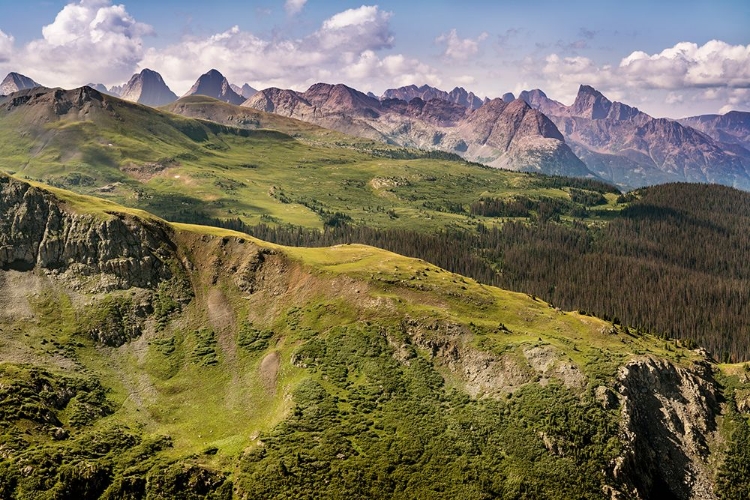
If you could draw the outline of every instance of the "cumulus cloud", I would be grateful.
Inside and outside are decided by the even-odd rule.
[[[434,82],[437,78],[434,70],[421,62],[398,54],[381,57],[376,52],[393,47],[393,37],[389,23],[392,13],[382,11],[376,6],[363,6],[338,13],[323,21],[317,30],[300,39],[264,38],[235,27],[209,37],[186,37],[179,43],[161,49],[149,48],[139,66],[158,69],[178,93],[190,87],[197,77],[196,68],[218,68],[232,82],[248,82],[259,87],[278,86],[302,89],[309,84],[321,81],[340,82],[345,76],[348,80],[342,83],[371,85],[396,83],[409,79]]]
[[[293,16],[301,12],[303,8],[307,1],[308,0],[286,0],[284,7],[288,15]]]
[[[488,38],[487,32],[481,34],[475,39],[465,38],[463,39],[458,36],[456,29],[452,29],[449,33],[443,34],[434,41],[439,44],[445,44],[444,56],[458,60],[463,60],[471,57],[477,54],[479,50],[480,43]]]
[[[13,53],[14,37],[6,34],[0,29],[0,63],[5,63],[9,62]]]
[[[378,50],[392,47],[394,37],[389,27],[389,23],[392,13],[382,11],[376,6],[363,6],[356,9],[349,9],[333,16],[325,21],[320,29],[308,40],[324,50],[340,49],[349,52],[360,52],[364,50]]]
[[[675,89],[697,87],[715,87],[750,88],[750,45],[731,45],[719,40],[712,40],[699,47],[696,43],[682,42],[657,54],[650,55],[641,51],[634,52],[622,60],[619,67],[621,74],[628,79],[629,84],[664,89]]]
[[[343,68],[343,73],[352,81],[368,82],[374,79],[384,79],[397,86],[403,86],[417,83],[422,84],[438,85],[442,82],[433,68],[417,60],[400,55],[390,55],[381,59],[372,51],[364,51],[358,59]]]
[[[41,39],[34,40],[24,47],[16,61],[19,70],[32,72],[43,81],[61,86],[74,87],[91,81],[113,83],[129,78],[142,58],[144,53],[142,37],[154,34],[151,26],[138,22],[128,13],[123,5],[112,5],[109,0],[83,0],[67,5],[59,12],[53,23],[43,27]]]
[[[722,105],[726,109],[748,109],[748,100],[743,97],[750,88],[750,46],[732,45],[722,41],[713,40],[701,45],[688,42],[682,42],[653,55],[640,51],[633,52],[616,64],[601,64],[585,56],[567,57],[552,53],[542,58],[528,57],[522,63],[523,76],[535,82],[551,95],[564,102],[572,102],[579,84],[589,84],[605,92],[608,97],[635,104],[645,99],[651,103],[652,108],[662,113],[671,112],[664,105],[675,107],[685,103],[698,103],[691,97],[700,95],[700,99],[714,101],[717,109]]]

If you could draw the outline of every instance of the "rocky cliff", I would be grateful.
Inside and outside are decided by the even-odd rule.
[[[6,176],[0,176],[0,269],[26,271],[37,269],[72,280],[87,279],[94,287],[103,289],[154,288],[162,281],[171,279],[174,271],[171,266],[175,257],[175,247],[171,240],[169,227],[158,221],[121,213],[114,213],[105,217],[77,213],[74,209],[68,208],[48,192]],[[97,280],[88,279],[95,276]]]
[[[680,367],[666,361],[650,358],[641,358],[629,362],[619,370],[615,389],[620,402],[621,426],[625,452],[616,462],[613,472],[615,478],[622,479],[631,489],[612,496],[619,498],[639,498],[716,499],[713,488],[714,476],[710,459],[712,449],[716,449],[718,434],[717,419],[721,413],[719,387],[714,378],[713,368],[708,362],[698,362],[689,367]]]

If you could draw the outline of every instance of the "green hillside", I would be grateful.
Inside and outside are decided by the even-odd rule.
[[[747,258],[750,246],[745,230],[750,212],[747,194],[730,188],[700,185],[656,186],[623,196],[610,186],[592,181],[541,176],[489,169],[445,155],[397,148],[346,136],[295,120],[230,105],[195,95],[157,111],[84,89],[75,91],[47,90],[27,91],[5,99],[0,107],[0,170],[149,211],[170,221],[221,226],[250,233],[262,239],[289,245],[322,246],[340,243],[364,243],[422,259],[485,283],[528,293],[567,309],[584,311],[638,329],[703,346],[717,359],[736,362],[750,359],[749,316],[743,312],[750,306]],[[214,119],[219,123],[180,115]]]
[[[434,498],[602,498],[607,491],[638,492],[644,499],[665,492],[679,495],[703,490],[746,494],[747,478],[733,464],[742,461],[748,442],[742,400],[749,391],[742,366],[713,369],[698,351],[583,314],[564,312],[532,296],[489,287],[424,262],[359,244],[316,249],[280,247],[223,229],[164,222],[156,217],[65,191],[49,191],[0,176],[0,248],[14,248],[14,254],[0,253],[0,412],[0,498],[303,498],[307,497]],[[666,452],[685,457],[680,474],[671,464],[653,460]],[[672,412],[681,412],[690,430],[671,427]],[[85,243],[91,234],[114,235],[99,243]],[[44,226],[23,214],[48,213]],[[55,261],[55,253],[75,256],[66,261]],[[138,260],[127,257],[132,251],[145,252]],[[718,405],[722,389],[731,401]]]

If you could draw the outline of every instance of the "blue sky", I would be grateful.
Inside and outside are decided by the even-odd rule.
[[[750,110],[750,2],[721,0],[603,1],[403,1],[383,0],[376,3],[311,0],[118,1],[102,0],[33,0],[19,3],[0,0],[0,71],[19,71],[47,86],[76,87],[90,82],[119,85],[145,66],[160,72],[175,92],[183,94],[201,73],[215,67],[236,84],[248,83],[257,88],[276,86],[304,90],[314,82],[343,83],[378,94],[394,86],[425,83],[449,90],[459,85],[482,96],[497,97],[504,93],[536,88],[569,105],[580,84],[590,84],[612,98],[632,104],[655,116],[677,117],[735,109]]]

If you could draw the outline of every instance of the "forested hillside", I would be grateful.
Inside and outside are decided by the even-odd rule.
[[[718,185],[669,184],[643,189],[620,197],[620,202],[629,203],[606,223],[567,222],[559,218],[565,204],[531,205],[522,201],[494,203],[506,211],[489,213],[511,217],[532,216],[533,222],[508,221],[501,228],[482,225],[482,215],[477,215],[477,230],[449,229],[430,234],[402,229],[378,229],[339,224],[322,232],[291,227],[245,226],[237,220],[212,222],[245,231],[265,240],[296,246],[320,246],[338,243],[360,242],[423,259],[486,283],[532,294],[567,310],[578,310],[620,322],[631,328],[645,330],[705,347],[719,360],[750,360],[750,336],[742,334],[750,330],[750,234],[750,194]]]

